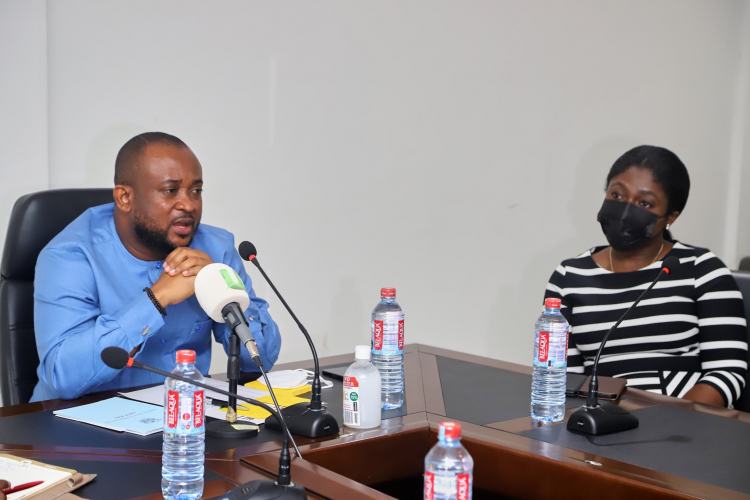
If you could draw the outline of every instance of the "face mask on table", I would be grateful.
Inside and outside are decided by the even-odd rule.
[[[271,384],[274,388],[283,389],[295,388],[312,382],[314,374],[311,370],[297,369],[295,370],[280,370],[268,372],[268,377]],[[321,385],[323,389],[332,387],[333,383],[321,377]],[[266,384],[262,377],[257,380],[264,385]]]
[[[629,203],[605,199],[597,216],[597,220],[600,224],[605,235],[611,247],[621,251],[637,249],[645,245],[654,235],[655,225],[660,217],[646,209]]]

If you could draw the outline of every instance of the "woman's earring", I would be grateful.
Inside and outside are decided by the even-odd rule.
[[[666,230],[669,230],[671,226],[672,225],[668,224],[666,226]]]

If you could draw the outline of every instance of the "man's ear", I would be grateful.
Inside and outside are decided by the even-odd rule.
[[[130,185],[116,185],[113,190],[113,196],[115,205],[118,210],[127,213],[132,212],[133,193],[133,189]]]

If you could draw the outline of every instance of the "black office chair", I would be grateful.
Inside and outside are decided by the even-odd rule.
[[[750,323],[750,272],[738,271],[733,271],[732,274],[743,296],[746,317]],[[743,411],[750,412],[750,380],[746,380],[746,386],[740,398],[734,403],[734,408]],[[750,325],[749,323],[748,334],[748,340],[750,343]],[[750,351],[749,349],[747,358],[750,366]],[[750,379],[750,374],[747,378]]]
[[[111,189],[58,189],[27,194],[17,200],[11,212],[0,269],[0,403],[5,406],[28,402],[38,380],[36,370],[39,363],[35,340],[33,310],[33,285],[36,260],[43,247],[59,232],[89,207],[113,201]]]
[[[743,271],[750,272],[750,256],[746,256],[741,259],[739,263],[738,268],[739,271]]]

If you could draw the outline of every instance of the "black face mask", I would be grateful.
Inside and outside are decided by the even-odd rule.
[[[617,250],[624,251],[636,249],[645,245],[654,235],[655,225],[660,217],[646,209],[629,203],[605,199],[597,216],[597,220],[600,224],[605,235],[611,247]]]

